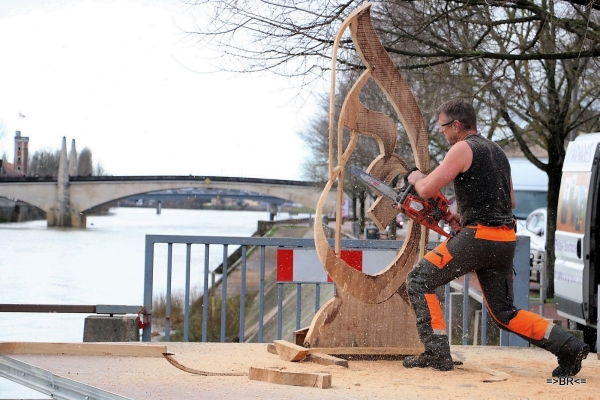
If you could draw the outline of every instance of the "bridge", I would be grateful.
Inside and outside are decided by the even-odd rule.
[[[219,189],[194,188],[190,189],[181,189],[153,192],[131,196],[128,200],[152,200],[158,202],[165,202],[175,200],[183,200],[190,199],[199,200],[202,202],[210,202],[217,198],[222,199],[227,199],[239,202],[245,200],[257,201],[273,205],[281,205],[286,203],[290,204],[289,201],[281,198],[257,193],[232,189]]]
[[[23,177],[3,178],[0,182],[0,197],[22,201],[39,208],[46,212],[48,226],[71,227],[86,228],[86,214],[93,208],[118,200],[145,193],[171,189],[194,188],[217,189],[233,189],[258,193],[263,195],[291,201],[311,208],[315,207],[322,192],[322,185],[314,182],[253,178],[209,176],[103,176],[80,177],[69,175],[69,165],[76,165],[76,161],[67,163],[66,140],[64,137],[60,156],[58,174],[57,178],[39,177]],[[328,195],[324,212],[328,213],[333,211],[337,194],[333,191]],[[69,158],[73,157],[73,150]]]

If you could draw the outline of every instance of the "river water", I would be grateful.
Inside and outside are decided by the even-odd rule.
[[[144,258],[145,234],[213,236],[250,236],[255,232],[258,220],[269,220],[268,212],[163,209],[161,215],[157,215],[155,209],[143,208],[113,208],[108,215],[87,217],[87,229],[47,228],[46,221],[0,224],[0,303],[26,304],[87,304],[142,305],[143,299]],[[0,341],[17,341],[82,342],[83,325],[86,314],[52,314],[0,313]],[[156,245],[155,253],[154,294],[166,291],[166,245]],[[185,263],[185,245],[173,245],[173,291],[182,290],[184,285]],[[192,246],[192,286],[202,288],[203,245]],[[0,399],[12,398],[44,398],[36,392],[30,397],[17,385],[0,377]],[[211,246],[211,269],[216,268],[222,259],[222,248]]]

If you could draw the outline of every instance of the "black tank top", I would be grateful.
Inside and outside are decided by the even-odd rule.
[[[465,172],[458,174],[454,181],[458,211],[461,216],[461,225],[464,226],[480,224],[493,227],[505,225],[512,227],[513,221],[510,193],[510,182],[511,172],[508,160],[502,149],[495,143],[477,134],[464,139],[470,147],[473,153],[473,160],[469,169]]]

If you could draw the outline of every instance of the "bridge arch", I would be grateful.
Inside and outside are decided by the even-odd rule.
[[[86,227],[86,212],[98,206],[117,200],[140,194],[163,190],[189,188],[220,188],[254,192],[291,201],[309,207],[315,208],[323,189],[314,182],[249,178],[192,176],[137,176],[102,177],[70,177],[66,185],[60,183],[55,179],[26,177],[7,179],[0,182],[0,196],[20,200],[38,207],[46,212],[49,226],[63,226]],[[324,212],[333,212],[337,194],[333,191],[329,193],[326,199]]]

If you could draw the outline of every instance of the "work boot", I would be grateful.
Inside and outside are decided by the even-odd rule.
[[[557,355],[559,366],[553,370],[552,375],[554,377],[571,377],[576,375],[581,369],[582,360],[586,358],[590,350],[589,346],[582,341],[572,335],[560,349]]]
[[[581,361],[586,358],[590,350],[589,346],[566,330],[559,326],[552,324],[550,330],[548,337],[540,340],[530,340],[530,342],[549,351],[553,354],[557,356],[559,366],[552,371],[552,377],[570,377],[576,375],[581,369]]]
[[[403,366],[406,368],[412,368],[416,367],[421,368],[425,368],[429,367],[441,371],[450,371],[454,369],[454,364],[451,356],[448,338],[444,335],[432,335],[432,339],[427,343],[425,345],[425,351],[421,354],[417,356],[407,356],[403,361]]]

